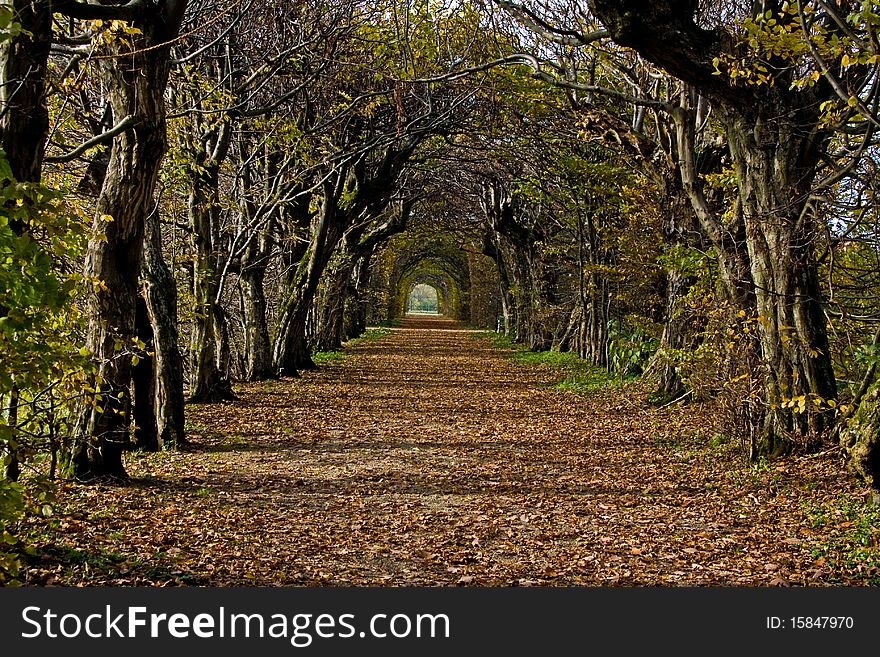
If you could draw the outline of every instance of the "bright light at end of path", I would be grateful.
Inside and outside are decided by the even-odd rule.
[[[406,310],[407,314],[439,314],[437,290],[432,286],[420,283],[413,287],[408,296]]]

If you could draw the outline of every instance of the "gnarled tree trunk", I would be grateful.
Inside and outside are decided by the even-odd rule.
[[[818,435],[827,427],[829,418],[824,412],[795,413],[781,406],[794,398],[806,397],[808,410],[812,408],[814,399],[822,403],[836,397],[836,381],[831,363],[823,301],[814,249],[817,229],[806,206],[819,157],[817,135],[809,128],[818,124],[817,109],[804,108],[799,113],[784,105],[765,107],[753,115],[746,111],[724,112],[725,124],[738,177],[739,195],[745,226],[758,318],[757,324],[763,360],[767,367],[766,390],[767,418],[757,451],[768,452],[778,448],[779,440],[791,435],[801,436]]]
[[[84,410],[72,434],[63,446],[62,469],[65,474],[81,479],[105,475],[126,476],[121,454],[130,444],[132,362],[131,351],[136,342],[136,307],[146,218],[152,210],[154,189],[166,144],[164,94],[170,67],[167,42],[176,32],[178,22],[166,13],[172,3],[146,5],[140,20],[135,23],[142,33],[132,37],[133,43],[127,45],[119,38],[107,46],[109,57],[100,62],[114,118],[131,117],[131,125],[114,138],[107,173],[97,204],[95,228],[106,239],[93,239],[89,244],[85,270],[86,277],[96,282],[87,300],[88,325],[86,346],[94,355],[98,364],[94,387],[97,392],[94,402]]]
[[[752,440],[752,454],[773,453],[792,443],[813,439],[832,419],[824,411],[812,412],[814,399],[821,404],[836,396],[836,383],[832,369],[814,249],[816,229],[807,204],[828,129],[821,126],[819,103],[835,94],[822,80],[812,87],[797,88],[793,83],[793,69],[789,66],[774,69],[774,85],[739,85],[717,73],[715,63],[728,54],[735,39],[719,30],[705,30],[694,22],[695,3],[685,0],[664,0],[647,5],[637,0],[590,0],[590,7],[619,44],[634,48],[638,53],[695,88],[712,102],[726,133],[737,176],[737,210],[742,216],[749,259],[751,288],[757,311],[756,326],[765,373],[764,417]],[[683,159],[682,176],[698,217],[709,213],[693,178],[694,168]],[[693,134],[681,108],[676,111],[680,140]],[[798,413],[799,406],[784,403],[803,396],[809,412]],[[692,148],[682,148],[682,159],[693,154]]]
[[[342,237],[345,227],[336,207],[337,199],[330,184],[325,189],[325,195],[312,232],[308,250],[301,261],[289,288],[277,325],[273,354],[273,361],[277,373],[282,376],[296,376],[299,370],[314,369],[315,365],[311,358],[311,353],[307,340],[307,322],[321,276],[329,261],[334,249]]]

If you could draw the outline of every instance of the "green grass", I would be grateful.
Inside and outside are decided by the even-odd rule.
[[[822,536],[812,547],[811,553],[814,559],[824,559],[826,567],[835,572],[845,572],[869,585],[880,585],[880,509],[870,503],[847,496],[822,504],[810,505],[805,508],[806,523],[812,528],[822,532]]]
[[[516,362],[528,365],[544,366],[558,371],[562,378],[552,386],[556,389],[582,394],[604,389],[621,386],[626,380],[613,373],[584,361],[575,354],[568,352],[549,351],[545,352],[533,352],[525,350],[518,350],[512,354],[512,359]]]
[[[312,355],[312,359],[315,364],[319,366],[338,362],[345,359],[347,355],[344,351],[330,351],[328,352],[317,352]]]
[[[370,341],[379,339],[393,333],[391,329],[383,327],[379,327],[377,328],[372,328],[365,331],[363,335],[352,339],[345,343],[346,346],[351,346]]]
[[[536,366],[549,368],[558,371],[561,379],[552,386],[556,389],[578,393],[586,393],[611,387],[618,387],[628,380],[585,361],[573,353],[555,351],[533,352],[514,342],[508,336],[488,331],[477,335],[489,341],[493,348],[513,351],[509,357],[515,362],[528,366]]]
[[[510,337],[493,331],[484,331],[476,334],[477,336],[490,342],[493,348],[502,349],[517,349],[518,345],[515,344]]]

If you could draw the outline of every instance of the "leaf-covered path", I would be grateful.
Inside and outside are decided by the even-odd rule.
[[[642,404],[644,389],[610,388],[583,395],[554,390],[552,370],[517,364],[485,338],[442,319],[423,319],[346,348],[347,355],[299,378],[238,387],[240,402],[188,408],[192,449],[179,453],[131,455],[127,465],[133,481],[123,486],[67,486],[55,525],[28,571],[28,583],[259,585],[735,585],[860,583],[872,575],[845,561],[843,518],[819,520],[824,503],[843,493],[857,494],[833,453],[795,458],[759,469],[739,462],[732,447],[708,441],[698,406],[653,409]]]

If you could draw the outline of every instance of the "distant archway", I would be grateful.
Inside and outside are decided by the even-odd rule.
[[[441,300],[437,289],[433,286],[426,283],[419,282],[411,286],[407,299],[406,310],[406,314],[417,314],[440,315]]]
[[[437,302],[436,312],[451,319],[464,320],[469,319],[469,302],[470,281],[467,255],[456,241],[435,239],[414,241],[395,258],[388,280],[388,317],[392,319],[398,318],[408,313],[411,292],[419,285],[427,286],[435,290]]]
[[[376,266],[371,270],[370,304],[368,308],[368,321],[373,323],[394,322],[409,314],[411,310],[410,294],[421,284],[435,290],[437,302],[436,314],[446,318],[482,327],[491,327],[495,325],[499,304],[497,295],[498,281],[494,262],[477,251],[478,245],[462,244],[459,235],[414,233],[399,235],[375,255]],[[475,313],[471,298],[478,299]]]

